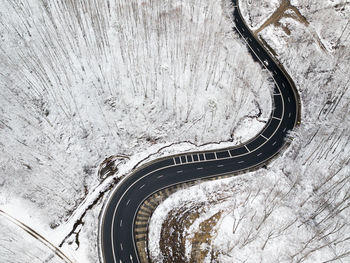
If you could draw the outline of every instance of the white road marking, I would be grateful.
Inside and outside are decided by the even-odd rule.
[[[244,161],[240,161],[237,163],[244,163]]]
[[[221,165],[217,165],[217,167],[223,167],[225,165],[219,164]]]
[[[218,159],[217,156],[216,152],[214,152],[215,159]]]
[[[157,177],[158,179],[163,177],[163,175],[160,175]]]
[[[257,48],[258,52],[260,52],[260,50],[261,49]]]
[[[120,227],[122,227],[122,218],[120,221]]]
[[[203,170],[203,167],[199,167],[195,168],[198,170]]]
[[[231,153],[228,149],[229,156],[232,157]]]
[[[274,72],[277,76],[278,74],[276,70],[275,69]]]
[[[283,132],[285,132],[287,128],[285,128],[284,127]]]
[[[263,155],[261,154],[263,153],[259,153],[259,154],[256,155],[258,156]]]
[[[131,262],[133,262],[133,258],[131,254],[130,257]]]
[[[272,143],[274,144],[271,144],[274,146],[277,142],[276,141]]]
[[[290,102],[290,97],[288,97],[288,102]]]
[[[285,89],[285,84],[283,83],[282,84],[282,85]]]
[[[184,171],[182,170],[178,170],[177,173],[182,173]]]
[[[130,202],[130,199],[129,199],[126,204],[127,207]]]
[[[120,247],[123,252],[123,247],[122,243],[120,243]]]
[[[261,134],[261,138],[262,137],[266,140],[268,140],[268,138]]]
[[[145,185],[144,183],[139,189],[142,189]]]
[[[246,145],[244,145],[248,152],[251,152]]]
[[[279,120],[281,120],[281,119],[274,116],[272,118]]]
[[[289,119],[291,117],[291,113],[289,113],[288,116]]]

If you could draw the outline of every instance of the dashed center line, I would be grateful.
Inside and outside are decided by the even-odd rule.
[[[244,161],[240,161],[237,163],[244,163]]]
[[[258,156],[263,155],[261,154],[263,153],[259,153],[259,154],[256,155]]]
[[[120,247],[123,252],[123,247],[122,243],[120,243]]]
[[[219,165],[216,166],[218,167],[223,167],[224,165],[223,164],[219,164]]]
[[[120,227],[122,227],[122,218],[120,221]]]
[[[272,143],[274,144],[271,144],[274,146],[277,142],[276,141]]]
[[[141,189],[146,185],[144,184],[140,187],[138,188]]]
[[[183,173],[183,170],[178,170],[177,173]]]
[[[159,175],[157,178],[159,179],[160,178],[165,177],[163,175]]]
[[[127,207],[130,202],[130,199],[129,199],[126,204]]]
[[[203,170],[203,167],[199,167],[195,168],[198,170]]]

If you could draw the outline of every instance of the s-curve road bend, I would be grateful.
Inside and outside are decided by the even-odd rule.
[[[137,170],[120,182],[112,192],[102,212],[99,237],[101,260],[108,263],[140,262],[134,238],[134,220],[140,206],[146,198],[154,193],[173,185],[189,181],[219,176],[258,167],[267,162],[279,152],[285,144],[285,138],[288,132],[297,125],[299,112],[298,95],[294,85],[283,69],[278,66],[265,49],[253,35],[243,20],[238,5],[238,0],[231,1],[235,7],[233,12],[235,24],[234,28],[240,35],[247,45],[253,58],[269,71],[275,82],[273,93],[273,110],[266,126],[259,134],[247,142],[239,146],[198,153],[189,153],[178,156],[171,156],[154,162]]]

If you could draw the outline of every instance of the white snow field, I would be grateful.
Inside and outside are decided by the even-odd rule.
[[[350,262],[350,176],[350,92],[349,87],[350,75],[350,5],[349,1],[266,1],[258,1],[240,0],[246,20],[253,31],[260,37],[276,52],[276,56],[290,74],[300,91],[302,102],[302,124],[292,135],[291,146],[265,169],[221,181],[204,183],[174,194],[158,207],[151,221],[149,239],[151,255],[156,262],[166,262],[169,255],[181,257],[184,262],[193,262],[194,257],[199,253],[203,262],[250,262]],[[177,244],[165,246],[166,241],[175,235],[171,228],[175,223],[169,219],[176,216],[176,221],[183,232]],[[286,8],[279,13],[280,17],[261,27],[274,13],[281,4]],[[206,225],[208,234],[202,243],[200,238]],[[179,253],[179,245],[182,240],[185,250],[183,254]],[[173,233],[167,238],[163,233]]]
[[[1,262],[21,263],[25,262],[38,263],[46,262],[47,263],[61,263],[65,262],[51,250],[46,246],[35,238],[20,228],[15,224],[9,220],[4,217],[0,215],[0,256]]]
[[[1,0],[0,10],[0,208],[37,231],[57,246],[62,245],[63,250],[79,262],[98,262],[97,241],[98,217],[103,199],[116,178],[126,175],[137,165],[163,155],[178,153],[182,151],[216,148],[237,144],[254,136],[264,125],[271,111],[270,89],[272,84],[268,73],[252,60],[244,44],[232,31],[232,24],[227,13],[227,3],[219,0],[176,0],[172,1],[154,0],[143,1],[135,0],[50,0],[46,1],[30,0]],[[101,163],[110,155],[115,174],[109,176],[98,174]],[[0,242],[11,253],[20,247]],[[21,262],[32,261],[20,257]]]

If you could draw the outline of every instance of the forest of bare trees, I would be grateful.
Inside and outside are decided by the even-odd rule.
[[[193,238],[200,230],[199,226],[204,223],[215,213],[223,213],[211,233],[212,238],[202,246],[202,251],[206,256],[206,262],[348,262],[350,258],[350,231],[349,224],[350,206],[349,183],[350,161],[350,142],[349,131],[350,95],[349,86],[350,30],[348,18],[350,13],[350,6],[347,1],[262,1],[256,5],[251,1],[241,1],[244,15],[251,26],[256,29],[268,19],[281,4],[289,2],[290,8],[261,31],[259,35],[276,53],[278,58],[295,81],[301,95],[302,103],[302,119],[300,127],[289,135],[290,147],[265,169],[246,175],[216,183],[205,183],[170,198],[172,202],[165,202],[156,215],[152,218],[153,224],[150,236],[151,252],[155,259],[162,259],[162,253],[157,246],[160,222],[167,222],[169,207],[173,213],[182,207],[197,204],[196,197],[203,206],[193,211],[198,217],[188,226],[184,228],[189,262],[193,261],[191,250],[192,244],[198,246]],[[169,227],[163,223],[162,229]]]

